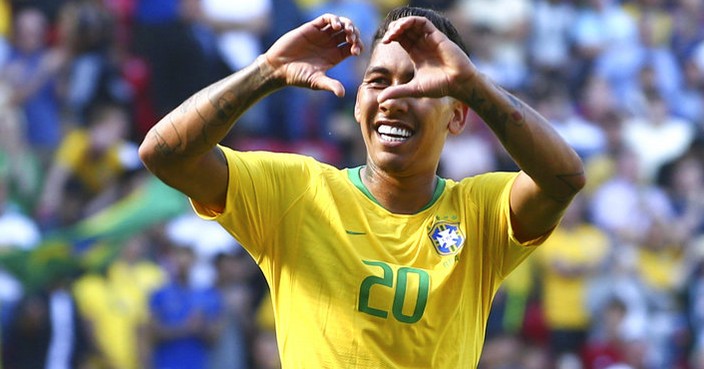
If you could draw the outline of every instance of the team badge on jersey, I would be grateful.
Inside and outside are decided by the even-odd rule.
[[[465,238],[460,228],[458,223],[443,221],[437,221],[431,228],[428,234],[437,252],[443,256],[456,254],[461,249],[464,244]]]

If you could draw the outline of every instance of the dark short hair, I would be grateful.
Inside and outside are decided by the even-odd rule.
[[[440,31],[463,50],[465,54],[469,55],[468,51],[458,31],[448,18],[436,11],[430,9],[417,7],[404,6],[393,9],[389,12],[384,20],[377,29],[372,41],[372,48],[381,40],[388,29],[389,25],[394,21],[405,17],[414,16],[419,16],[427,19]]]

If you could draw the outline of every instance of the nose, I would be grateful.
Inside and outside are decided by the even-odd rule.
[[[379,110],[387,114],[395,113],[400,112],[405,112],[408,110],[409,102],[408,98],[388,98],[379,102]]]

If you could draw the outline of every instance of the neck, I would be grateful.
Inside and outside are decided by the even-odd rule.
[[[394,213],[401,214],[413,214],[417,212],[427,205],[432,198],[438,181],[437,176],[433,173],[425,175],[418,175],[406,177],[399,177],[382,171],[368,165],[363,167],[360,174],[363,183],[381,206]]]

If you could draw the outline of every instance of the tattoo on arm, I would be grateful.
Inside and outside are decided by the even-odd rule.
[[[580,179],[584,177],[584,171],[581,171],[581,172],[565,174],[560,174],[556,175],[557,179],[561,181],[571,190],[575,192],[581,189],[573,183],[575,178]]]
[[[247,107],[250,105],[244,102],[238,104],[234,103],[239,99],[234,93],[228,91],[218,96],[208,96],[208,99],[215,110],[215,118],[208,123],[213,126],[219,126],[228,125],[232,120],[243,112],[243,107]]]
[[[485,122],[491,126],[495,131],[500,140],[504,141],[507,137],[508,125],[521,126],[525,124],[526,112],[525,105],[518,99],[494,83],[494,87],[510,102],[511,107],[511,111],[508,112],[493,101],[490,101],[486,96],[482,96],[477,90],[474,90],[470,99],[469,103],[482,118]]]
[[[163,156],[170,156],[175,152],[175,148],[169,144],[159,131],[158,127],[153,127],[155,128],[151,131],[153,138],[156,142],[155,148],[158,153]]]
[[[564,184],[566,190],[564,195],[553,194],[548,196],[554,200],[559,203],[565,203],[571,201],[572,198],[581,188],[574,184],[574,179],[583,178],[585,172],[581,172],[573,173],[557,174],[555,177],[558,181]]]

